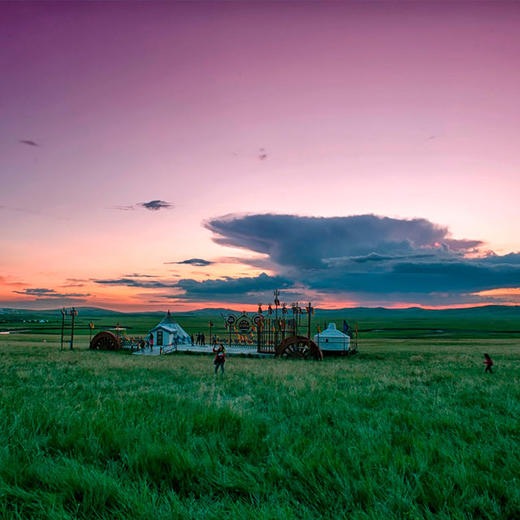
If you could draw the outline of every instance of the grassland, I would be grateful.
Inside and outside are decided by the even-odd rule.
[[[416,308],[406,309],[360,308],[337,310],[328,310],[318,309],[312,319],[312,334],[316,333],[319,326],[323,328],[333,320],[341,331],[344,318],[353,326],[357,323],[364,338],[380,337],[407,338],[431,337],[440,338],[470,338],[479,337],[486,338],[515,337],[520,339],[520,306],[487,306],[478,308],[433,310]],[[100,309],[80,309],[75,328],[76,334],[89,334],[89,322],[95,325],[95,332],[112,328],[118,324],[125,327],[127,334],[131,336],[143,335],[160,321],[164,313],[117,313]],[[61,315],[59,311],[23,311],[3,312],[0,308],[0,332],[9,330],[44,335],[59,334],[61,327]],[[208,323],[213,322],[212,333],[225,336],[223,313],[208,310],[174,315],[188,333],[209,332]],[[306,318],[302,318],[302,330],[306,330]],[[66,329],[70,330],[70,317],[66,324]]]
[[[379,338],[376,334],[362,339],[360,355],[347,359],[328,359],[321,363],[240,358],[229,358],[224,377],[214,377],[209,357],[177,354],[153,358],[87,351],[88,336],[79,336],[75,351],[60,352],[56,334],[0,335],[0,518],[5,519],[115,519],[226,518],[277,519],[350,518],[520,519],[520,431],[519,338]],[[482,355],[487,350],[496,361],[496,373],[483,375]]]

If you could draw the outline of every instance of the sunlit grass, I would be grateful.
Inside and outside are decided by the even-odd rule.
[[[89,352],[81,336],[76,351],[59,352],[56,337],[10,336],[0,338],[0,518],[106,519],[201,518],[520,518],[519,395],[519,340],[474,341],[376,340],[363,344],[360,356],[349,359],[327,359],[322,363],[239,358],[229,358],[224,377],[213,375],[210,356],[178,355],[158,357],[139,357],[116,353]],[[494,375],[483,374],[482,355],[487,350],[497,363]]]

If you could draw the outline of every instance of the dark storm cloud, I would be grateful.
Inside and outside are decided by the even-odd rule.
[[[319,292],[334,294],[364,295],[371,294],[381,298],[385,295],[404,296],[415,295],[425,303],[444,294],[453,298],[492,288],[520,286],[520,253],[500,256],[493,254],[480,258],[474,257],[475,249],[482,244],[480,240],[451,238],[447,228],[423,219],[404,220],[370,215],[326,218],[265,214],[261,215],[231,215],[209,221],[205,226],[217,235],[214,239],[219,244],[242,248],[266,255],[275,267],[273,271],[297,284]]]
[[[510,253],[502,256],[492,253],[487,256],[481,260],[482,263],[487,264],[495,265],[500,264],[504,265],[505,264],[512,265],[510,266],[520,265],[520,253]]]
[[[520,287],[520,266],[492,266],[474,260],[426,263],[420,262],[403,262],[384,265],[377,269],[363,270],[345,269],[330,269],[325,272],[319,272],[309,273],[307,281],[309,287],[325,292],[332,293],[340,292],[382,294],[388,293],[405,295],[409,294],[424,295],[436,293],[470,293],[500,287]]]
[[[293,282],[286,278],[279,276],[270,276],[263,273],[255,277],[227,278],[199,281],[188,279],[182,279],[177,282],[177,287],[184,291],[182,298],[194,299],[201,298],[205,299],[222,298],[233,295],[244,295],[274,290],[275,289],[285,289],[293,286]]]
[[[194,266],[200,266],[202,267],[212,265],[214,262],[198,258],[190,258],[192,259],[187,259],[182,261],[176,262],[165,262],[165,264],[186,264]]]
[[[163,209],[169,209],[173,208],[173,204],[169,203],[169,202],[161,200],[151,200],[153,201],[139,203],[138,206],[139,206],[151,211],[157,211]]]
[[[324,259],[325,263],[330,267],[335,267],[351,262],[361,264],[369,262],[380,262],[391,261],[414,258],[415,259],[421,259],[434,257],[434,254],[420,254],[404,256],[394,255],[395,256],[387,255],[388,256],[374,253],[370,253],[369,255],[363,256],[344,257]]]
[[[206,227],[217,235],[214,241],[222,245],[242,248],[269,255],[272,261],[281,266],[289,266],[299,268],[326,268],[326,259],[332,258],[375,255],[413,255],[431,248],[461,251],[476,247],[481,242],[477,240],[455,240],[449,237],[448,229],[434,224],[425,219],[404,220],[372,215],[362,215],[346,217],[303,217],[292,215],[264,214],[260,215],[230,216],[214,219],[206,223]]]
[[[255,277],[246,277],[214,279],[201,281],[190,279],[181,279],[173,281],[149,280],[139,280],[124,278],[100,280],[94,280],[95,283],[106,285],[123,286],[147,289],[161,289],[174,290],[161,295],[164,297],[177,298],[189,300],[210,300],[231,298],[235,301],[246,301],[252,295],[276,289],[285,289],[293,286],[293,282],[286,278],[278,276],[271,276],[263,273]]]

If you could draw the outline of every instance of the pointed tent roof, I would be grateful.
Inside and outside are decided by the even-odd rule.
[[[172,316],[168,309],[166,316],[162,319],[160,323],[150,330],[150,333],[158,329],[163,329],[169,332],[173,333],[177,333],[178,336],[183,337],[190,337],[184,330],[176,321]]]
[[[171,324],[175,324],[177,323],[170,313],[170,310],[168,310],[166,315],[161,321],[159,324],[167,325]]]

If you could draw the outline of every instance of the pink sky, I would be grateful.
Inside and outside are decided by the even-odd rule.
[[[419,217],[449,228],[453,237],[482,240],[482,249],[502,254],[519,251],[520,88],[520,4],[513,2],[448,2],[242,3],[4,2],[0,4],[0,225],[0,306],[36,306],[35,297],[23,291],[42,287],[60,294],[84,294],[77,303],[123,309],[184,308],[226,304],[225,299],[201,304],[157,300],[158,290],[98,285],[92,279],[112,279],[139,272],[163,280],[256,276],[264,269],[244,264],[219,261],[205,268],[164,263],[192,258],[217,259],[254,254],[214,243],[204,221],[229,213],[278,213],[327,217],[372,214],[408,219]],[[368,299],[330,295],[329,304],[418,304],[417,300]],[[159,211],[114,209],[157,199],[169,201],[176,207]],[[68,301],[55,297],[44,305],[54,307]]]

